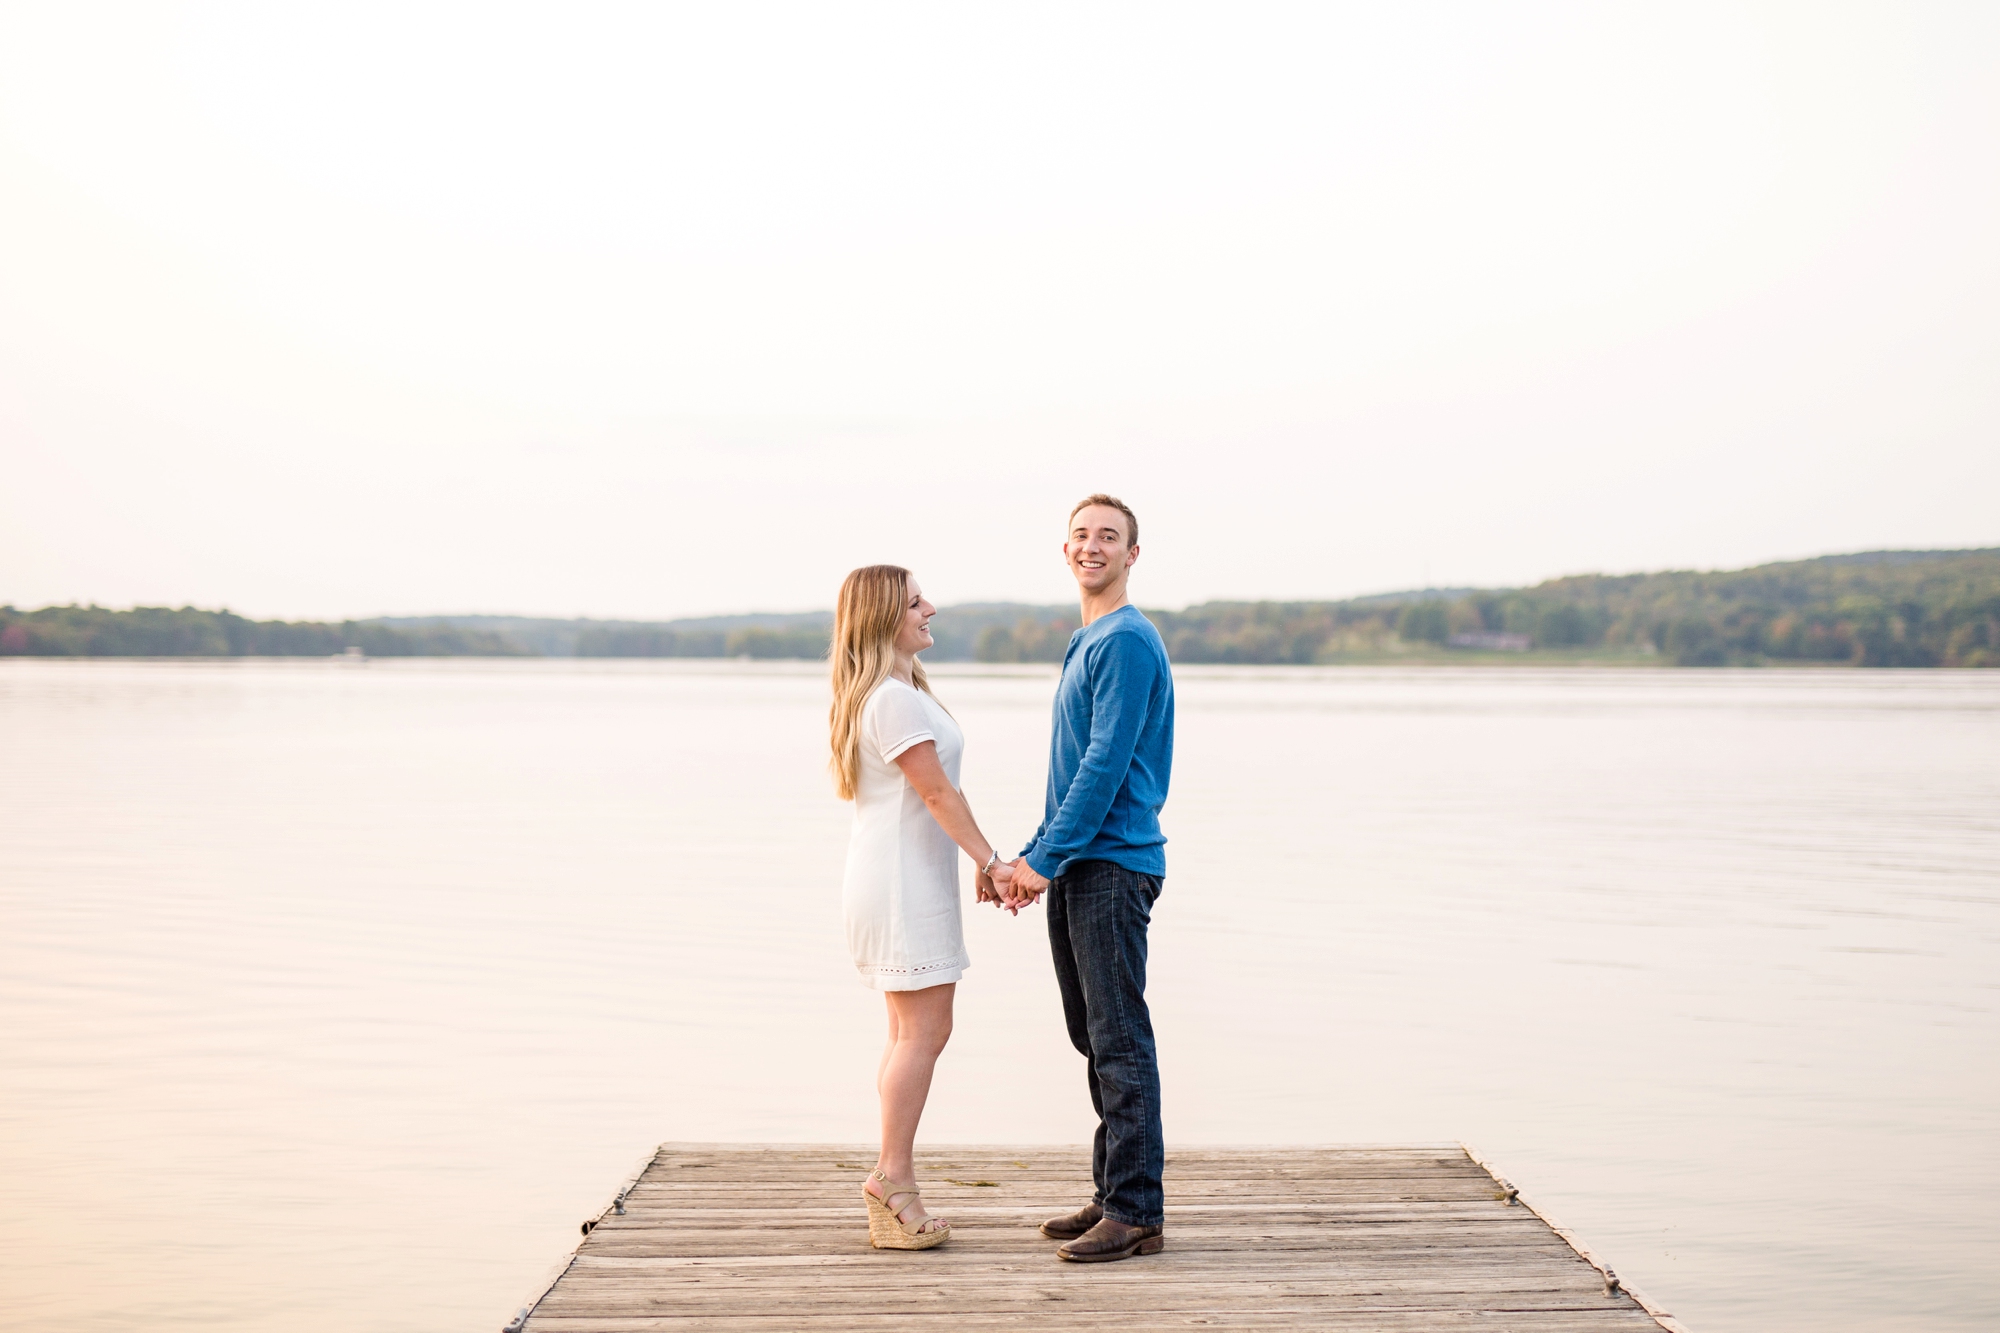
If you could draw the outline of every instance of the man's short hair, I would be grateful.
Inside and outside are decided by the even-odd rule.
[[[1077,513],[1086,507],[1099,506],[1114,508],[1123,514],[1128,525],[1127,542],[1128,548],[1138,543],[1138,522],[1134,513],[1122,500],[1104,493],[1096,493],[1086,497],[1074,506],[1069,517],[1073,521]]]

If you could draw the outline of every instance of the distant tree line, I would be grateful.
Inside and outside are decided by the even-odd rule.
[[[0,606],[0,656],[133,657],[332,656],[356,646],[369,656],[526,656],[529,651],[499,634],[441,626],[394,628],[367,622],[310,622],[256,621],[225,611],[143,606],[122,612],[94,606],[49,607],[27,612]]]
[[[992,663],[1050,662],[1059,663],[1064,659],[1069,640],[1081,622],[1076,614],[1067,614],[1040,621],[1032,617],[1022,617],[1012,625],[988,625],[976,639],[975,654],[977,660]]]
[[[1871,667],[2000,667],[2000,550],[1957,552],[1880,552],[1783,563],[1721,573],[1675,572],[1625,576],[1583,576],[1554,580],[1519,593],[1478,593],[1446,608],[1446,641],[1460,626],[1522,632],[1548,647],[1622,646],[1658,652],[1679,666],[1705,666],[1832,662]],[[1437,642],[1435,621],[1425,624],[1426,637]]]
[[[1178,612],[1147,612],[1161,632],[1173,661],[1193,663],[1312,664],[1368,657],[1422,655],[1469,645],[1469,640],[1506,636],[1523,649],[1557,650],[1611,645],[1650,653],[1649,641],[1615,637],[1613,622],[1600,612],[1557,601],[1538,589],[1500,593],[1480,593],[1449,600],[1412,593],[1405,599],[1364,599],[1337,602],[1261,603],[1209,603]]]
[[[530,634],[407,620],[393,626],[373,621],[314,622],[256,621],[226,611],[141,607],[122,611],[93,606],[61,606],[25,612],[0,606],[0,656],[130,657],[334,656],[356,647],[370,657],[447,656],[543,656]],[[829,634],[825,627],[749,626],[726,630],[654,625],[582,629],[575,637],[576,657],[748,657],[762,659],[825,658]]]
[[[1875,667],[2000,667],[2000,550],[1954,552],[1881,552],[1785,563],[1732,572],[1570,576],[1523,589],[1401,594],[1317,602],[1212,602],[1176,612],[1149,611],[1174,661],[1184,663],[1301,664],[1377,660],[1491,661],[1514,649],[1558,661],[1590,654],[1700,666],[1826,662]],[[71,606],[24,612],[0,606],[0,656],[316,656],[358,647],[369,656],[535,656],[573,645],[577,657],[824,659],[831,616],[806,613],[653,624],[460,618],[502,628],[479,628],[450,619],[322,622],[253,621],[226,611],[142,607],[127,611]],[[948,607],[934,620],[932,661],[1059,662],[1079,621],[1074,608],[984,602]]]
[[[1827,662],[1876,667],[2000,667],[2000,550],[1961,552],[1885,552],[1793,562],[1724,573],[1674,572],[1624,576],[1585,575],[1553,580],[1528,589],[1480,591],[1446,597],[1422,592],[1323,602],[1213,602],[1176,612],[1148,611],[1176,663],[1303,664],[1391,658],[1489,660],[1506,647],[1574,657],[1587,650],[1694,666]],[[976,654],[983,662],[1060,661],[1075,619],[1047,614],[981,633]]]
[[[662,625],[584,630],[576,637],[576,656],[596,658],[690,658],[823,659],[827,653],[830,633],[824,628],[743,627],[731,630],[675,628]]]

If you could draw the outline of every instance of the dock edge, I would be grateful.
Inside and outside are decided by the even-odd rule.
[[[502,1327],[501,1333],[523,1333],[529,1320],[540,1304],[575,1264],[581,1243],[605,1216],[625,1213],[624,1204],[631,1190],[657,1160],[665,1145],[658,1145],[648,1150],[636,1168],[628,1174],[611,1199],[581,1226],[581,1236],[569,1254],[556,1264],[542,1283],[533,1289],[533,1294]]]
[[[1505,1177],[1469,1143],[1462,1140],[1458,1144],[1469,1159],[1492,1178],[1507,1203],[1520,1205],[1537,1217],[1603,1277],[1608,1292],[1615,1290],[1624,1292],[1667,1333],[1693,1333],[1687,1327],[1617,1275],[1611,1267],[1594,1255],[1575,1233],[1561,1224],[1545,1209],[1532,1204],[1516,1185]]]

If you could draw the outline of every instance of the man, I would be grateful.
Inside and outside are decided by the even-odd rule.
[[[1161,636],[1128,599],[1127,582],[1139,554],[1137,521],[1130,508],[1112,496],[1095,493],[1073,509],[1064,554],[1080,590],[1082,627],[1071,637],[1056,695],[1045,819],[1014,867],[1009,905],[1048,895],[1048,925],[1069,1035],[1086,1060],[1089,1092],[1100,1121],[1093,1142],[1094,1199],[1084,1209],[1043,1223],[1042,1234],[1065,1241],[1056,1254],[1066,1260],[1100,1263],[1163,1249],[1163,1141],[1155,1041],[1144,995],[1149,913],[1162,888],[1165,864],[1158,814],[1166,798],[1172,757],[1174,710],[1171,670]]]

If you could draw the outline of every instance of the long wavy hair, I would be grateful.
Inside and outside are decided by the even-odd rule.
[[[839,798],[854,800],[860,772],[860,725],[863,708],[871,694],[890,676],[894,665],[894,641],[902,625],[908,602],[910,571],[895,565],[873,565],[852,570],[840,588],[830,652],[833,702],[829,713],[832,773]],[[921,660],[913,666],[913,685],[927,694],[931,692]]]

